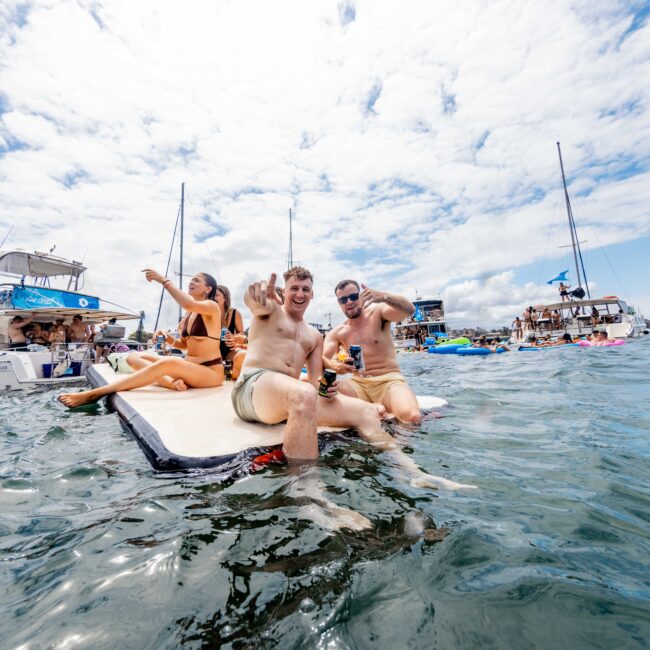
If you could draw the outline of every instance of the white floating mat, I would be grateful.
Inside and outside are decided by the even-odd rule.
[[[216,388],[194,388],[183,391],[172,391],[155,385],[114,394],[109,397],[110,403],[136,438],[148,459],[156,469],[175,470],[216,466],[231,460],[243,451],[253,448],[274,446],[282,443],[284,424],[267,425],[242,421],[234,412],[230,398],[233,382],[225,382],[223,386]],[[88,369],[86,376],[94,388],[111,383],[126,375],[116,373],[109,364],[97,364]],[[421,408],[429,409],[447,405],[445,400],[430,396],[418,397]],[[319,432],[342,430],[333,428],[319,427]]]

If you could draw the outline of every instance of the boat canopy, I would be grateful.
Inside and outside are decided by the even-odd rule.
[[[83,274],[86,269],[82,264],[73,260],[68,260],[46,253],[15,250],[4,252],[0,250],[0,273],[18,276],[27,276],[35,278],[40,278],[58,276],[68,276],[77,279]]]
[[[610,296],[610,297],[586,299],[587,300],[575,300],[543,305],[539,305],[535,307],[538,311],[543,309],[556,310],[569,309],[574,309],[577,307],[590,307],[598,305],[612,304],[617,305],[624,302],[623,300],[615,296]]]
[[[85,323],[100,323],[114,318],[118,320],[135,320],[140,318],[139,314],[129,312],[101,309],[68,308],[62,307],[60,308],[43,308],[31,310],[17,309],[3,309],[0,314],[3,317],[8,317],[21,316],[25,318],[29,317],[36,322],[50,322],[61,318],[65,320],[76,315],[81,316]]]

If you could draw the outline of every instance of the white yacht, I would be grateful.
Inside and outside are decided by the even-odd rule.
[[[426,338],[447,337],[447,326],[445,317],[443,300],[437,299],[418,299],[413,302],[417,310],[414,315],[397,323],[393,329],[393,340],[396,348],[401,349],[416,346],[417,342],[416,334],[422,328],[426,329]]]
[[[585,268],[566,182],[560,145],[557,141],[557,146],[569,227],[577,286],[567,294],[566,300],[557,303],[536,305],[531,319],[528,323],[522,318],[523,332],[520,338],[513,332],[511,342],[522,342],[533,336],[547,335],[560,336],[566,332],[574,336],[583,336],[591,334],[595,330],[606,330],[609,338],[632,338],[648,333],[648,328],[643,316],[617,296],[608,296],[597,298],[591,296]]]
[[[114,319],[118,321],[140,319],[141,315],[105,304],[97,297],[78,292],[86,268],[81,263],[44,253],[13,250],[0,252],[0,276],[19,280],[0,282],[0,390],[21,390],[43,385],[84,381],[85,370],[92,361],[92,344],[60,342],[52,344],[41,338],[41,343],[12,344],[9,337],[9,325],[17,315],[27,320],[25,331],[32,323],[51,324],[60,319],[69,324],[75,315],[80,315],[85,324],[94,325]],[[95,343],[111,344],[120,340],[125,335],[125,328],[117,324],[104,329],[102,337],[95,339]],[[58,288],[51,285],[58,279],[62,280]]]

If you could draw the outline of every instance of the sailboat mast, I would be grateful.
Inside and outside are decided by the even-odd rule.
[[[180,222],[180,252],[179,275],[179,287],[182,291],[183,285],[183,278],[184,236],[184,190],[185,184],[183,181],[181,188]],[[182,309],[179,304],[179,323],[183,316]]]
[[[557,146],[561,170],[564,192],[571,237],[573,253],[577,279],[579,287],[582,287],[582,283],[579,263],[578,262],[578,253],[579,245],[571,208],[567,187],[560,145],[560,141],[556,142]]]
[[[294,266],[293,260],[292,237],[292,211],[293,210],[289,209],[289,240],[288,263],[288,270]]]

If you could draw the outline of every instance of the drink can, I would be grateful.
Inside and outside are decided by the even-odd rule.
[[[224,342],[229,331],[227,327],[223,327],[221,331],[221,340]]]
[[[162,350],[164,346],[165,338],[162,334],[156,337],[156,350]]]
[[[361,346],[355,345],[349,345],[349,355],[353,360],[353,365],[356,370],[361,371],[365,369],[365,365]]]
[[[321,378],[318,391],[318,395],[322,397],[328,397],[328,388],[331,387],[337,376],[336,372],[330,369],[325,369]]]

